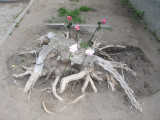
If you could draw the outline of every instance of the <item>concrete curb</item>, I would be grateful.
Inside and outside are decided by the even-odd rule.
[[[16,23],[20,22],[21,20],[27,12],[31,7],[33,4],[35,0],[30,0],[29,4],[28,4],[24,10],[22,12],[16,19],[8,29],[4,35],[3,35],[1,40],[0,41],[0,48],[2,46],[5,41],[6,41],[10,34],[13,30],[15,27]]]

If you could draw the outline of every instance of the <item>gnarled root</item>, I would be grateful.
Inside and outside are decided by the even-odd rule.
[[[34,69],[32,73],[27,82],[23,91],[26,93],[27,92],[33,87],[36,82],[42,75],[43,68],[43,64],[39,64],[41,65],[35,65]]]
[[[74,81],[81,79],[91,72],[93,70],[90,68],[86,68],[80,72],[76,74],[75,74],[62,78],[60,86],[60,93],[63,93],[65,91],[66,87],[69,82]]]
[[[104,81],[103,80],[103,79],[97,75],[95,71],[92,71],[91,74],[90,74],[93,79],[97,80],[99,84]]]
[[[95,94],[96,92],[97,94],[97,89],[91,77],[90,78],[90,74],[88,74],[81,89],[81,92],[84,93],[85,93],[85,91],[89,83],[90,83],[92,88]]]
[[[52,92],[53,94],[58,100],[63,101],[63,100],[56,92],[56,87],[58,82],[60,78],[60,76],[59,74],[58,76],[56,72],[56,76],[54,83],[52,85]]]
[[[111,63],[111,62],[105,60],[97,56],[95,56],[96,60],[97,60],[96,64],[101,67],[105,70],[109,72],[119,83],[123,89],[125,93],[126,93],[131,102],[131,103],[134,107],[142,112],[142,109],[137,101],[134,96],[131,90],[128,86],[124,79],[116,70],[117,69],[114,69]]]

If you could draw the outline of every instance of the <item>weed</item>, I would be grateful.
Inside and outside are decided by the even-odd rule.
[[[20,61],[23,63],[26,62],[26,59],[22,58]]]
[[[15,16],[15,19],[23,12],[24,8]]]
[[[133,18],[135,19],[139,19],[137,18],[142,19],[144,16],[144,10],[143,12],[139,11],[135,11],[134,15],[133,13]]]
[[[144,25],[144,29],[146,30],[147,29],[147,25]]]
[[[31,12],[28,10],[27,13],[28,14]]]
[[[91,10],[93,10],[93,8],[85,6],[81,6],[79,9],[80,11],[87,12]]]
[[[58,14],[60,17],[65,16],[66,16],[66,15],[68,12],[69,11],[65,8],[62,7],[58,9]]]
[[[82,48],[87,48],[89,46],[88,42],[83,42],[82,40],[81,45]]]
[[[8,34],[11,35],[12,35],[12,31],[11,33]]]
[[[93,10],[93,8],[85,6],[81,6],[80,8],[76,8],[70,11],[63,7],[59,8],[58,11],[58,16],[61,17],[65,17],[66,18],[67,16],[71,16],[72,18],[72,22],[75,23],[85,23],[85,16],[83,20],[80,15],[82,11],[83,12],[88,12],[89,10]],[[65,18],[63,22],[67,23],[68,22],[67,19],[66,20]]]
[[[73,16],[71,17],[78,16],[81,14],[81,13],[79,9],[75,8],[75,9],[67,13],[68,16]]]
[[[122,5],[128,5],[129,1],[127,0],[122,0]]]
[[[157,42],[160,42],[160,41],[157,35],[156,36],[156,31],[152,31],[152,35],[156,38]]]
[[[122,0],[122,4],[123,6],[127,6],[132,12],[133,14],[133,18],[136,19],[143,19],[144,15],[144,11],[140,12],[142,11],[135,10],[137,9],[133,6],[132,5],[128,0]],[[137,21],[140,22],[141,24],[141,21]]]
[[[157,36],[155,37],[158,43],[159,42],[160,42],[159,38]]]
[[[152,34],[155,38],[156,36],[156,31],[153,31]]]
[[[17,28],[19,26],[19,22],[17,22],[15,26]]]
[[[156,49],[160,52],[160,48]]]

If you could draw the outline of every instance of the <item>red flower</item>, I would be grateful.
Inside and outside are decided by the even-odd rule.
[[[77,24],[75,27],[75,30],[80,30],[80,28]]]
[[[68,21],[71,21],[72,19],[72,17],[71,16],[67,16]]]
[[[103,24],[105,24],[107,20],[105,17],[101,22]]]

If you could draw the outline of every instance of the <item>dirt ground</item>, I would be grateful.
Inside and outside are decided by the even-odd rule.
[[[160,55],[157,50],[158,44],[157,42],[150,32],[145,29],[127,14],[130,14],[121,5],[121,0],[81,0],[76,5],[72,5],[69,0],[64,1],[42,0],[35,0],[35,2],[31,9],[29,14],[27,14],[21,22],[18,28],[15,29],[12,34],[0,49],[0,67],[1,65],[0,73],[1,77],[0,92],[0,120],[11,120],[9,119],[17,120],[21,119],[26,120],[50,120],[54,119],[59,120],[69,119],[74,120],[123,120],[160,120],[160,91],[159,93],[160,85]],[[56,31],[45,26],[44,19],[57,15],[57,9],[62,6],[69,8],[74,8],[83,5],[90,6],[96,9],[96,11],[84,13],[83,15],[86,16],[86,23],[93,24],[105,17],[108,21],[106,22],[112,27],[112,31],[103,29],[96,34],[97,41],[107,44],[115,44],[135,46],[143,50],[136,49],[136,53],[133,48],[128,48],[131,54],[131,56],[127,58],[127,53],[123,53],[120,55],[125,57],[113,57],[116,59],[131,65],[132,69],[136,71],[139,75],[139,79],[138,81],[132,77],[127,79],[127,82],[135,92],[138,100],[144,111],[141,113],[136,110],[126,101],[124,92],[118,88],[114,93],[110,91],[105,83],[100,86],[97,84],[98,91],[97,95],[88,89],[87,94],[78,104],[72,105],[68,105],[66,102],[62,103],[55,99],[52,94],[39,91],[52,83],[52,80],[43,85],[43,79],[37,82],[32,92],[30,100],[28,100],[28,95],[22,92],[23,88],[28,77],[20,79],[16,79],[12,77],[12,73],[20,73],[10,66],[13,65],[19,66],[18,65],[22,64],[16,54],[26,48],[30,49],[34,48],[35,40],[39,37],[51,31]],[[44,112],[42,105],[43,100],[49,110],[55,112],[55,115],[51,115]],[[67,92],[61,96],[66,99],[68,95]],[[90,33],[95,29],[84,29]],[[65,106],[67,107],[61,112],[58,111]],[[72,96],[72,101],[76,96]],[[1,7],[4,3],[0,3]],[[138,58],[134,57],[138,55]],[[128,80],[131,78],[131,81]]]

